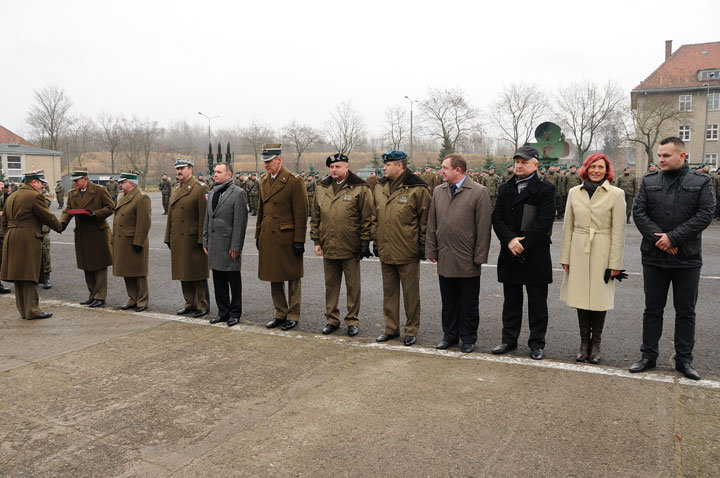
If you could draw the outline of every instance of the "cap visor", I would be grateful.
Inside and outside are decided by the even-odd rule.
[[[274,154],[272,155],[262,155],[261,157],[262,161],[266,162],[271,160],[275,158],[278,155],[274,155]]]

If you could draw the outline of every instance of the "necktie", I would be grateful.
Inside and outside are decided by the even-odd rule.
[[[454,197],[455,194],[458,188],[457,189],[457,185],[453,184],[450,185],[451,196]]]

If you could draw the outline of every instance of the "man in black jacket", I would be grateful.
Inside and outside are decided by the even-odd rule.
[[[675,327],[675,368],[690,379],[699,380],[701,376],[692,368],[695,324],[695,305],[697,300],[700,271],[702,263],[701,238],[702,232],[711,223],[715,208],[715,198],[711,180],[706,174],[690,170],[687,163],[684,142],[675,136],[660,141],[658,156],[661,171],[649,173],[643,178],[633,209],[634,220],[643,237],[641,247],[644,280],[645,308],[643,316],[643,343],[641,347],[642,358],[628,369],[634,373],[654,368],[659,352],[658,343],[662,334],[663,314],[669,286],[673,284],[673,302],[676,314]]]
[[[531,146],[522,146],[515,155],[515,175],[500,186],[492,218],[493,227],[501,245],[497,269],[499,281],[503,283],[504,300],[502,318],[503,323],[502,343],[491,351],[495,354],[504,354],[516,348],[522,321],[523,284],[527,291],[530,334],[528,341],[532,359],[539,360],[543,358],[548,320],[547,298],[548,284],[552,282],[552,267],[550,251],[552,225],[555,217],[555,187],[549,182],[539,179],[537,173],[539,152]]]

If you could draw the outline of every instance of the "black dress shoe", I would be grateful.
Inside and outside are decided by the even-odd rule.
[[[4,287],[0,282],[0,294],[6,294],[11,292],[11,289]]]
[[[194,318],[197,318],[202,317],[208,314],[209,311],[206,309],[198,309],[193,315]]]
[[[406,336],[404,339],[404,345],[406,346],[410,346],[416,343],[416,337],[414,336]]]
[[[238,324],[240,322],[240,318],[238,317],[232,317],[227,320],[227,326],[230,327],[231,327]]]
[[[686,378],[693,380],[700,380],[701,378],[700,376],[690,363],[676,363],[675,367],[677,371],[681,372]]]
[[[140,307],[135,307],[134,311],[135,310],[137,312],[141,312],[146,310],[147,308],[147,306],[138,306]]]
[[[89,305],[93,303],[94,301],[94,299],[90,298],[86,300],[78,303],[81,305]]]
[[[457,341],[449,341],[443,340],[437,344],[436,349],[441,350],[446,350],[450,348],[451,346],[455,345],[459,342]]]
[[[629,372],[634,373],[642,372],[646,370],[656,368],[656,361],[652,359],[643,358],[637,362],[633,363],[629,369]]]
[[[127,304],[118,308],[120,309],[118,310],[128,310],[136,308],[136,305],[133,305]]]
[[[533,360],[539,360],[543,359],[544,355],[544,350],[540,348],[533,348],[531,349],[531,353],[530,355]]]
[[[195,312],[196,310],[197,309],[188,308],[184,308],[182,309],[177,311],[176,314],[177,315],[184,315]]]
[[[473,352],[474,348],[474,344],[468,343],[463,343],[461,348],[461,352],[465,353],[469,353]]]
[[[385,342],[399,337],[399,334],[388,334],[384,333],[376,338],[376,342]]]
[[[216,316],[209,321],[210,324],[216,324],[222,322],[226,322],[228,321],[228,317]]]
[[[273,318],[271,321],[267,322],[265,326],[269,329],[277,327],[282,324],[287,320],[285,319]]]
[[[40,314],[35,316],[29,319],[30,320],[44,319],[48,318],[52,316],[52,313],[42,313]]]
[[[357,335],[359,330],[358,326],[354,325],[350,325],[349,327],[348,325],[348,336],[353,337]]]
[[[104,307],[105,305],[105,300],[97,299],[96,299],[91,303],[89,305],[90,308]]]
[[[491,350],[492,354],[501,355],[499,354],[504,354],[516,349],[517,345],[516,344],[512,345],[507,344],[505,343],[501,343],[501,344],[495,347]]]
[[[289,330],[293,328],[297,325],[298,321],[292,320],[287,320],[280,326],[281,330],[285,331]]]
[[[327,335],[332,333],[339,329],[339,326],[328,323],[325,326],[322,330],[322,334]]]
[[[51,289],[52,286],[50,281],[48,278],[43,284],[43,289],[48,290],[46,289]]]

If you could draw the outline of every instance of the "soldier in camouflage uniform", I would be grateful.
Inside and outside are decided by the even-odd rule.
[[[111,177],[105,187],[110,196],[113,201],[115,206],[117,205],[117,200],[119,193],[120,188],[119,187],[119,183],[115,181],[113,177]]]
[[[257,215],[259,194],[259,184],[256,178],[256,174],[251,172],[250,176],[246,182],[247,189],[246,190],[249,200],[249,204],[251,215],[255,216]]]
[[[571,163],[569,171],[564,177],[563,198],[563,209],[562,211],[564,215],[566,205],[569,192],[570,189],[581,184],[582,184],[582,180],[577,172],[577,166]]]
[[[4,231],[2,227],[2,219],[5,197],[5,184],[0,180],[0,268],[2,264],[2,252],[4,237]],[[8,288],[4,287],[0,281],[0,294],[6,294],[12,291]]]
[[[158,188],[162,195],[162,204],[164,211],[163,215],[167,215],[168,213],[169,202],[172,191],[172,185],[168,179],[167,174],[162,174],[161,179],[158,185]]]
[[[310,216],[311,214],[314,202],[314,198],[316,189],[316,183],[311,175],[305,180],[305,185],[308,199],[309,209],[308,215]]]
[[[556,191],[556,211],[558,219],[564,219],[564,210],[567,196],[565,186],[566,188],[566,179],[567,171],[565,166],[560,166],[558,172],[558,177],[557,181],[558,183]]]
[[[52,270],[51,265],[50,238],[49,237],[50,227],[46,224],[41,225],[42,242],[42,247],[41,270],[42,274],[41,279],[43,285],[43,289],[51,289],[50,274]],[[46,192],[45,200],[48,207],[52,204]]]
[[[239,171],[238,173],[236,173],[234,178],[233,181],[234,185],[235,185],[245,190],[245,180],[243,176]]]
[[[482,184],[486,187],[490,196],[491,202],[491,207],[494,209],[496,202],[497,197],[498,189],[501,183],[501,178],[495,174],[495,169],[492,165],[488,170],[488,172],[484,179]]]
[[[366,180],[366,181],[370,187],[370,188],[373,193],[376,186],[378,181],[377,175],[373,170],[370,175]]]
[[[506,182],[510,180],[514,175],[514,165],[511,163],[507,165],[506,170],[502,177],[502,182],[501,184]]]
[[[64,187],[61,181],[59,179],[56,183],[55,189],[56,199],[58,203],[58,209],[62,209],[64,205],[64,196],[65,192]]]
[[[431,195],[434,188],[436,186],[435,181],[435,174],[433,169],[430,164],[426,164],[424,168],[424,172],[420,175],[422,178],[428,185],[431,191]]]
[[[545,175],[543,179],[551,184],[555,186],[556,196],[556,205],[555,203],[556,209],[556,219],[558,215],[557,212],[557,189],[559,186],[559,174],[557,171],[557,167],[554,163],[548,166],[548,171]]]
[[[621,189],[625,192],[626,208],[626,219],[628,225],[632,214],[633,201],[638,189],[637,180],[634,175],[630,175],[630,168],[626,166],[623,171],[623,174],[616,179],[615,186]]]

